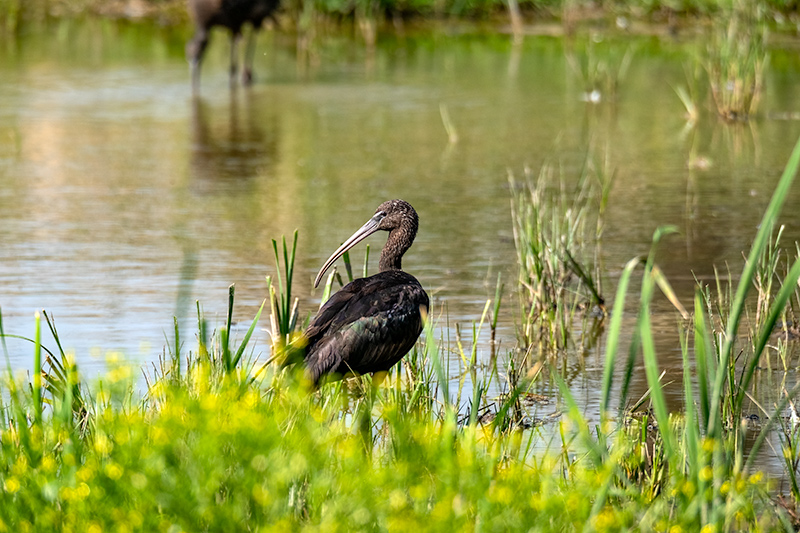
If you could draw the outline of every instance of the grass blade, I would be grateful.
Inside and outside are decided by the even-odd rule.
[[[235,284],[231,284],[229,287],[229,294],[226,326],[221,335],[221,347],[224,364],[226,371],[230,371],[233,370],[232,361],[229,346],[229,342],[231,334],[232,322],[232,316],[234,303],[235,289]]]
[[[41,316],[38,310],[35,314],[34,358],[33,381],[33,395],[34,419],[34,424],[41,424],[42,420],[42,396],[41,391],[42,385],[41,338]]]
[[[627,291],[631,276],[634,269],[641,262],[641,258],[637,257],[628,261],[624,268],[620,277],[618,288],[615,297],[606,344],[606,352],[601,393],[601,413],[605,413],[608,409],[618,346]]]
[[[232,365],[234,369],[241,359],[242,356],[251,336],[254,331],[266,303],[266,300],[264,300],[261,305],[247,332],[244,337],[232,361]]]
[[[761,222],[752,247],[745,264],[742,275],[738,284],[728,320],[711,398],[710,410],[712,414],[707,432],[710,437],[718,437],[721,430],[721,419],[716,415],[719,411],[728,369],[734,348],[734,344],[743,312],[746,297],[752,285],[761,252],[768,243],[772,229],[781,211],[800,164],[800,140],[797,141]]]
[[[657,421],[667,455],[672,461],[675,457],[677,448],[674,437],[669,425],[669,413],[660,380],[660,375],[652,328],[650,321],[650,308],[656,283],[656,276],[654,272],[654,260],[656,247],[664,235],[678,231],[673,226],[665,226],[656,230],[653,238],[653,242],[646,266],[641,289],[641,304],[638,323],[639,336],[641,344],[647,381],[650,388],[650,399]]]
[[[705,319],[705,314],[702,296],[698,291],[695,296],[694,319],[694,349],[696,365],[696,378],[698,383],[698,387],[700,411],[704,427],[708,427],[710,412],[709,385],[709,379],[710,375],[708,366],[709,356],[713,351],[709,334]]]
[[[795,261],[780,290],[773,302],[768,316],[762,327],[761,331],[756,342],[753,355],[749,361],[741,380],[740,388],[743,392],[747,390],[760,361],[760,357],[764,350],[777,322],[789,300],[795,292],[797,288],[797,284],[800,277],[800,259]],[[740,412],[745,396],[744,394],[738,394],[735,406],[735,412]]]

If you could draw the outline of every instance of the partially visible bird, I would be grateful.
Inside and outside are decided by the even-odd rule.
[[[308,342],[305,355],[306,375],[317,386],[325,377],[340,378],[349,372],[362,374],[386,371],[402,359],[413,346],[423,329],[423,321],[429,309],[429,298],[417,279],[400,269],[402,257],[412,244],[418,230],[418,215],[410,204],[402,200],[393,200],[381,203],[373,217],[340,246],[324,264],[317,276],[314,285],[318,286],[325,272],[343,254],[368,236],[380,230],[390,232],[380,257],[379,273],[366,278],[356,279],[331,296],[321,309],[305,331]]]
[[[265,18],[272,16],[278,7],[279,0],[188,0],[188,11],[195,25],[195,34],[186,46],[186,55],[191,67],[192,87],[195,92],[199,91],[200,75],[200,68],[204,53],[209,41],[210,29],[215,26],[221,26],[229,29],[231,33],[230,78],[233,85],[238,69],[237,50],[242,28],[246,23],[250,23],[253,29],[248,38],[243,75],[243,82],[247,84],[252,81],[252,67],[255,43],[255,37]]]

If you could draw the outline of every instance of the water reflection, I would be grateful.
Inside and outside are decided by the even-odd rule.
[[[200,194],[214,189],[222,182],[233,180],[273,179],[275,175],[275,164],[279,133],[276,115],[256,107],[263,102],[251,101],[250,92],[231,89],[227,108],[218,107],[201,97],[191,98],[190,136],[191,141],[190,164],[190,180],[192,189]]]

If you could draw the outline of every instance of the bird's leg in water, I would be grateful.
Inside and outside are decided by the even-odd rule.
[[[238,62],[238,45],[242,36],[240,32],[235,32],[231,34],[230,66],[230,85],[235,86],[237,82]]]
[[[247,37],[247,41],[245,50],[244,67],[242,81],[244,85],[248,85],[252,83],[253,79],[253,66],[257,29],[252,27]]]

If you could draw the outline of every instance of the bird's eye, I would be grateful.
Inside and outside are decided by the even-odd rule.
[[[379,209],[371,219],[372,224],[380,224],[382,221],[386,216],[386,212]]]

